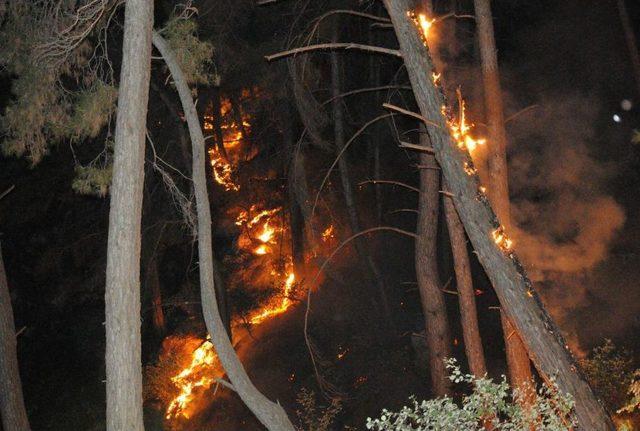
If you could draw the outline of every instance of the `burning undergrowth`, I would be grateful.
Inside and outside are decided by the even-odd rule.
[[[262,326],[268,327],[267,322],[279,319],[300,301],[305,289],[303,274],[296,274],[291,253],[291,232],[288,209],[284,205],[284,184],[281,174],[265,163],[261,151],[268,154],[270,146],[261,146],[251,140],[252,116],[241,108],[256,90],[243,92],[239,100],[222,97],[219,104],[211,103],[204,119],[204,129],[219,143],[209,149],[210,172],[215,191],[220,197],[216,235],[227,239],[228,246],[223,250],[224,286],[231,304],[231,323],[235,347],[242,360],[255,343],[257,337],[268,333]],[[146,367],[146,400],[163,412],[165,428],[182,429],[197,416],[209,411],[208,407],[218,398],[220,379],[224,378],[224,372],[211,342],[206,340],[198,312],[181,325],[183,332],[168,336],[163,342],[157,363]],[[324,253],[322,249],[334,246],[335,228],[331,224],[325,228],[316,248],[307,250],[305,266],[311,267],[313,258]],[[217,119],[215,106],[219,106]]]

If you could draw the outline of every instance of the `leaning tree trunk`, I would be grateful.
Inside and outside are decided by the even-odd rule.
[[[24,403],[18,364],[15,327],[10,295],[1,249],[0,250],[0,417],[3,431],[31,431]]]
[[[340,155],[345,144],[344,115],[340,94],[340,72],[338,54],[333,50],[330,55],[331,69],[331,85],[334,128],[335,151],[338,158],[338,164],[348,218],[350,227],[353,234],[360,233],[360,228],[359,219],[352,185],[349,173],[348,163],[345,154]],[[363,263],[364,268],[368,268],[376,285],[382,305],[382,310],[385,325],[391,324],[391,314],[385,289],[384,281],[380,272],[370,253],[367,249],[366,243],[360,238],[355,239],[356,250]]]
[[[503,106],[492,18],[489,0],[474,0],[478,36],[481,58],[486,117],[489,135],[488,161],[488,194],[494,209],[501,223],[508,229],[510,225],[510,209],[506,152],[507,140],[504,119]],[[501,316],[509,375],[512,386],[519,389],[523,394],[529,390],[533,379],[529,357],[518,332],[514,330],[508,318],[501,311]]]
[[[269,431],[295,431],[293,426],[282,407],[266,398],[251,382],[228,337],[217,305],[214,281],[211,224],[211,217],[206,184],[207,180],[205,169],[205,144],[196,109],[185,77],[175,56],[164,39],[154,31],[153,42],[168,66],[179,94],[192,140],[193,168],[193,179],[195,192],[198,222],[198,247],[202,305],[205,322],[220,361],[224,368],[234,389],[246,405]]]
[[[460,150],[450,134],[441,109],[445,102],[442,94],[431,80],[433,65],[424,41],[415,25],[407,14],[410,9],[410,0],[383,0],[392,21],[417,102],[423,117],[429,121],[426,125],[438,160],[454,203],[477,255],[493,285],[504,310],[523,340],[531,358],[541,374],[546,378],[555,377],[560,390],[573,395],[576,404],[575,411],[581,429],[592,431],[613,430],[613,425],[605,410],[579,371],[576,363],[563,338],[541,303],[515,253],[495,243],[493,232],[500,226],[487,200],[479,190],[478,177],[465,172],[465,164],[472,163],[468,153]]]
[[[144,147],[150,76],[151,48],[151,34],[153,23],[153,2],[149,0],[130,0],[126,2],[123,44],[123,56],[120,81],[115,137],[113,173],[109,221],[105,302],[106,306],[106,351],[107,431],[143,431],[140,308],[140,264],[141,212],[143,197],[144,171]]]
[[[463,226],[452,201],[448,196],[443,196],[443,203],[453,256],[455,274],[465,351],[471,373],[479,377],[484,376],[487,371],[478,321],[476,303],[467,245],[467,241]]]
[[[430,154],[420,153],[420,185],[418,211],[418,216],[415,246],[415,266],[418,286],[425,323],[427,344],[429,352],[429,366],[431,378],[431,385],[433,394],[438,397],[446,395],[450,389],[450,382],[444,359],[451,357],[450,332],[444,296],[441,286],[437,262],[437,242],[440,186],[439,181],[440,175],[435,158]],[[430,146],[428,137],[425,129],[421,126],[420,141],[422,146]]]

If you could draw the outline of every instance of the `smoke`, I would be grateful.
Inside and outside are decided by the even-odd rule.
[[[597,158],[593,145],[598,142],[595,125],[599,114],[598,101],[582,96],[542,97],[537,107],[513,122],[509,128],[511,143],[509,158],[510,174],[510,188],[512,196],[512,217],[516,226],[513,230],[517,252],[553,314],[565,330],[575,326],[574,310],[590,305],[589,276],[597,266],[608,259],[613,243],[625,222],[625,210],[608,194],[607,183],[613,173],[613,166]]]
[[[519,254],[530,269],[530,274],[534,280],[544,280],[546,272],[572,273],[591,269],[606,258],[615,235],[623,225],[625,218],[623,208],[605,193],[609,167],[595,158],[590,152],[588,143],[593,142],[595,137],[594,128],[597,112],[595,100],[574,96],[556,100],[545,100],[524,120],[520,121],[512,128],[513,150],[510,155],[510,187],[514,196],[512,212],[514,220],[519,228],[514,234],[517,240]]]

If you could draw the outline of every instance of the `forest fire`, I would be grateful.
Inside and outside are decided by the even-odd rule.
[[[215,382],[217,377],[210,372],[219,360],[210,341],[206,340],[195,350],[191,356],[191,363],[176,375],[170,379],[176,387],[180,389],[180,393],[170,402],[166,412],[166,418],[171,419],[181,416],[188,419],[190,415],[189,405],[199,393],[198,390],[206,390]]]
[[[233,322],[233,327],[248,323],[256,325],[287,311],[292,304],[291,295],[297,281],[290,256],[278,257],[276,251],[280,252],[279,244],[282,240],[284,229],[276,218],[281,216],[283,207],[265,208],[259,204],[252,204],[249,208],[238,212],[234,223],[240,230],[236,245],[240,250],[254,256],[258,261],[257,266],[263,278],[273,279],[273,285],[279,291],[271,299],[254,311],[244,321]],[[194,412],[194,401],[213,385],[223,375],[223,371],[211,342],[190,336],[184,339],[183,351],[190,348],[185,354],[188,358],[184,366],[170,380],[179,392],[168,403],[165,414],[167,421],[182,418],[188,419]],[[247,154],[243,147],[245,137],[244,132],[251,129],[248,116],[243,116],[241,126],[227,115],[232,109],[229,99],[223,98],[221,105],[221,122],[226,158],[222,156],[217,148],[209,150],[209,161],[213,169],[213,180],[227,192],[239,192],[240,184],[234,176],[242,154]],[[206,114],[204,128],[209,132],[213,131],[215,117]],[[333,237],[333,228],[331,225],[322,235],[328,239]],[[178,343],[177,338],[171,337],[173,344]],[[199,344],[194,347],[194,339]]]

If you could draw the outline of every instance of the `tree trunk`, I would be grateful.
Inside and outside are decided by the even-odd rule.
[[[392,21],[417,102],[422,116],[430,121],[426,125],[439,163],[458,213],[479,259],[492,283],[504,310],[523,340],[532,360],[544,378],[555,376],[560,390],[573,395],[576,405],[576,415],[581,428],[589,431],[614,430],[613,425],[605,410],[578,370],[577,365],[563,338],[541,303],[515,253],[504,249],[494,242],[493,233],[499,225],[491,207],[479,192],[477,176],[466,174],[463,164],[471,162],[468,153],[461,151],[449,133],[445,119],[440,110],[445,98],[430,79],[433,66],[427,50],[416,27],[407,14],[410,9],[410,0],[383,0]]]
[[[479,329],[475,296],[467,247],[467,238],[462,224],[452,201],[449,197],[443,196],[443,203],[453,256],[455,274],[465,349],[468,362],[471,373],[478,377],[484,376],[487,371],[481,337]]]
[[[228,160],[228,156],[224,144],[224,135],[222,131],[222,118],[221,95],[220,87],[218,86],[212,88],[211,94],[213,123],[214,141],[220,155],[226,160]],[[211,146],[206,149],[212,148]]]
[[[289,103],[284,101],[285,106],[282,117],[283,131],[283,138],[285,146],[289,155],[287,166],[285,166],[287,181],[287,190],[288,202],[292,257],[294,267],[294,271],[298,279],[302,279],[304,270],[305,240],[305,219],[302,207],[305,203],[299,201],[298,197],[299,193],[296,193],[296,187],[302,187],[307,180],[299,177],[305,173],[298,170],[305,164],[302,159],[303,155],[297,151],[292,126],[289,120],[291,113]],[[297,184],[300,182],[304,184]]]
[[[107,431],[143,431],[140,314],[140,261],[141,217],[144,177],[144,147],[150,76],[151,46],[151,34],[153,23],[153,2],[148,0],[130,0],[126,2],[123,44],[123,54],[116,123],[109,223],[106,282],[106,351]]]
[[[149,263],[147,269],[147,277],[146,277],[150,289],[151,299],[152,324],[155,334],[161,339],[164,335],[166,330],[165,319],[162,304],[162,295],[158,264],[158,257],[156,253],[154,255]]]
[[[637,96],[640,96],[640,55],[634,30],[626,7],[625,0],[617,0],[617,6],[627,45],[628,48],[638,92]]]
[[[198,247],[202,305],[205,322],[218,356],[235,390],[245,404],[269,431],[295,431],[293,426],[282,407],[266,398],[251,382],[230,341],[225,329],[218,307],[215,293],[210,210],[206,185],[207,181],[205,170],[205,144],[196,109],[184,75],[175,56],[164,39],[159,34],[154,32],[152,41],[163,57],[172,75],[181,100],[192,140],[193,175],[198,221]]]
[[[0,417],[3,431],[31,431],[24,403],[21,381],[19,371],[17,353],[17,344],[14,320],[10,294],[1,249],[0,250]]]
[[[489,135],[488,158],[488,194],[495,212],[503,226],[510,228],[510,206],[508,186],[508,176],[506,152],[507,140],[504,120],[503,105],[492,18],[489,0],[474,0],[478,37],[481,59],[486,116]],[[509,375],[512,387],[517,388],[523,391],[530,386],[533,378],[529,358],[519,334],[512,330],[507,317],[501,315]]]
[[[417,238],[415,242],[415,261],[416,273],[422,308],[424,316],[429,354],[429,366],[431,377],[431,384],[433,395],[440,397],[450,392],[450,382],[444,359],[451,357],[450,332],[444,296],[441,286],[437,262],[437,242],[439,206],[440,175],[435,158],[431,154],[420,153],[420,165],[431,169],[420,168],[420,185],[417,228]],[[420,142],[423,146],[430,146],[429,139],[423,126],[421,127]]]
[[[340,72],[338,54],[334,51],[330,52],[331,70],[331,76],[332,80],[331,84],[334,127],[335,151],[338,156],[345,145],[344,114],[342,107],[342,100],[340,96]],[[385,325],[391,324],[391,314],[385,289],[384,281],[378,268],[367,248],[367,244],[360,238],[355,239],[356,250],[363,263],[363,267],[368,269],[378,290],[378,294],[381,301]],[[353,234],[360,232],[360,224],[352,185],[349,173],[348,164],[345,153],[338,159],[338,164],[343,191],[350,227]]]

